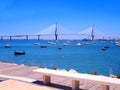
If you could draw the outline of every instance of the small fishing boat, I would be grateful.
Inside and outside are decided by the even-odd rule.
[[[109,46],[104,46],[104,48],[103,46],[101,50],[105,50],[109,48]]]
[[[39,44],[41,43],[38,42],[34,43],[34,45],[41,45]]]
[[[47,48],[47,46],[39,46],[42,48]]]
[[[49,42],[48,40],[48,44],[55,45],[57,44],[54,42]]]
[[[68,43],[64,43],[64,46],[68,46],[69,44]]]
[[[24,55],[25,53],[25,51],[16,51],[15,50],[14,55]]]
[[[102,50],[106,50],[108,48],[102,47],[101,51]]]
[[[116,43],[116,46],[120,46],[120,43]]]
[[[6,44],[5,47],[6,48],[10,48],[11,47],[10,44]]]
[[[63,49],[61,48],[63,47],[58,47],[59,50]]]

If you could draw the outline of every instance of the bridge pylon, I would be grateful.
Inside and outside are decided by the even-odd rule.
[[[93,41],[95,36],[94,33],[94,24],[92,27],[91,38]]]

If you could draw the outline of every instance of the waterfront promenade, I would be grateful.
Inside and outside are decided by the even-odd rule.
[[[42,83],[43,79],[42,74],[41,74],[37,72],[32,71],[40,68],[36,67],[30,66],[19,65],[6,63],[0,63],[0,79],[1,79],[0,81],[2,81],[10,79],[20,80],[21,81],[28,82],[41,85],[45,85]],[[73,78],[68,78],[56,76],[52,76],[51,79],[51,84],[48,85],[51,87],[57,88],[65,90],[71,90],[72,88],[71,89],[72,81],[71,83],[72,79]],[[88,80],[79,79],[80,83],[79,86],[80,84],[80,90],[103,90],[102,84],[101,83]],[[110,84],[110,90],[120,90],[120,85],[118,84]]]

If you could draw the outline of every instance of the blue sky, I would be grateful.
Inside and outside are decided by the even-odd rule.
[[[21,34],[33,34],[38,32],[45,28],[46,28],[53,24],[57,22],[58,23],[71,31],[78,32],[80,32],[84,30],[92,25],[94,25],[96,29],[103,32],[108,35],[115,36],[120,36],[120,1],[118,0],[0,0],[0,35],[4,35]]]

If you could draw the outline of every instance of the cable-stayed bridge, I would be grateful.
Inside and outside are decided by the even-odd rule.
[[[49,39],[54,40],[63,39],[72,40],[70,39],[74,40],[85,39],[94,40],[95,38],[99,39],[97,38],[103,38],[104,34],[101,32],[97,30],[96,29],[94,26],[92,26],[80,32],[76,33],[69,30],[65,28],[59,24],[56,23],[54,24],[49,27],[42,30],[41,31],[31,35],[12,35],[4,36],[0,36],[1,38],[1,40],[6,39],[6,38],[11,40],[14,39],[27,39],[25,40],[32,39],[36,39],[37,37],[38,41],[40,39],[47,39],[47,40]]]
[[[107,36],[108,35],[106,35],[95,27],[93,24],[92,26],[91,26],[84,30],[78,33],[78,34],[89,35],[87,36],[93,40],[96,39],[102,39]]]
[[[86,29],[80,32],[76,33],[65,28],[59,24],[55,23],[57,24],[54,24],[47,28],[40,31],[41,32],[39,32],[35,34],[44,35],[50,35],[48,36],[45,37],[45,36],[41,38],[45,39],[43,38],[50,39],[57,39],[55,40],[60,39],[84,39],[84,38],[93,40],[96,39],[101,39],[106,36],[104,33],[97,29],[95,29],[97,28],[93,26],[93,25]]]

